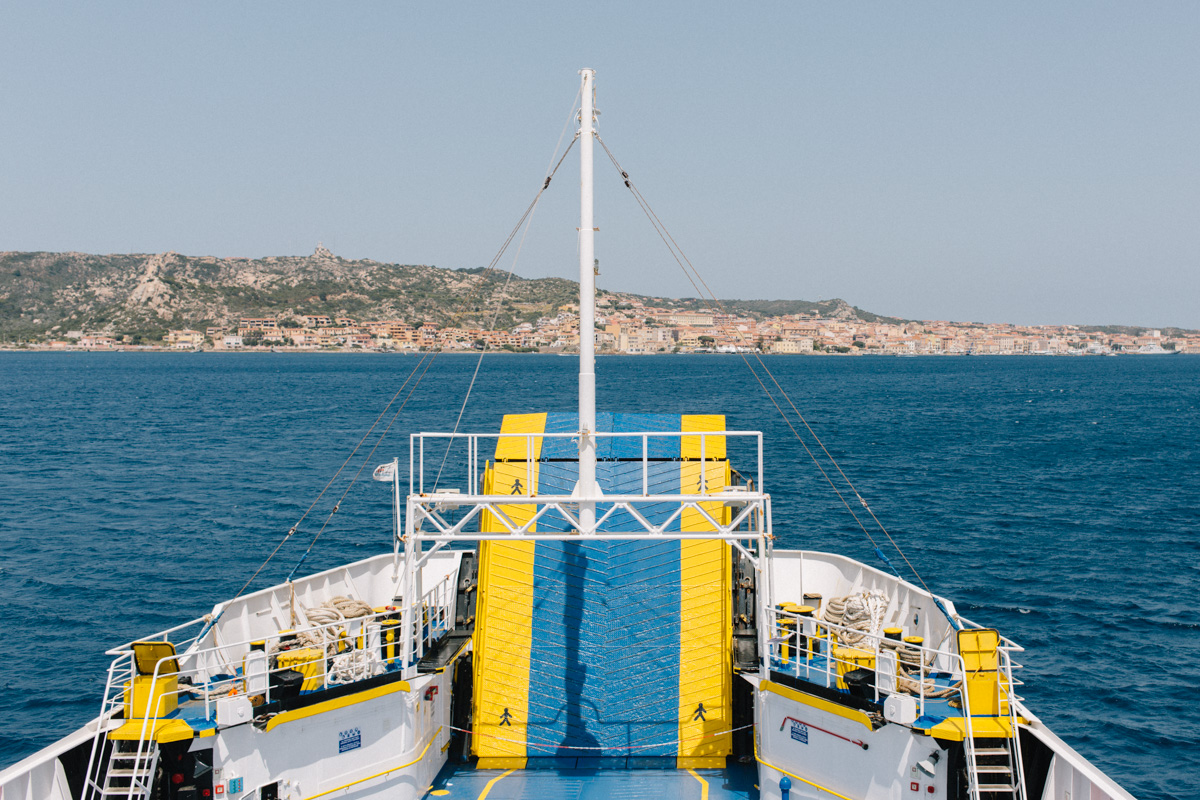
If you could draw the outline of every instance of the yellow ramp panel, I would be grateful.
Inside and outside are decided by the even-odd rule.
[[[481,547],[480,575],[475,653],[473,753],[480,757],[480,768],[522,767],[526,752],[531,634],[534,542],[484,542]],[[496,758],[522,760],[521,764],[502,762],[484,762]]]
[[[684,540],[680,542],[680,622],[679,746],[677,761],[678,768],[722,767],[732,748],[731,734],[715,735],[730,729],[732,722],[731,704],[732,688],[731,556],[729,545],[721,541]],[[681,493],[719,493],[729,483],[730,471],[726,456],[724,437],[704,437],[703,449],[700,436],[681,437],[681,458],[680,477]],[[726,425],[722,415],[687,415],[682,418],[682,431],[722,431]],[[712,531],[714,526],[695,509],[686,509],[680,518],[683,532]],[[705,512],[720,523],[727,522],[727,510],[720,501],[701,504]]]
[[[474,650],[474,720],[473,753],[480,757],[479,768],[524,768],[526,755],[533,587],[534,541],[480,542],[479,592]],[[537,492],[538,466],[542,441],[540,436],[498,439],[495,462],[485,472],[483,493],[531,496]],[[505,415],[501,433],[543,433],[547,414]],[[499,509],[514,525],[523,525],[536,513],[533,505],[505,505]],[[484,514],[480,530],[487,532],[503,532],[508,529],[496,515]]]
[[[681,436],[681,457],[685,459],[700,459],[703,440],[704,459],[726,459],[725,436]],[[724,431],[726,427],[725,415],[681,415],[681,433]]]

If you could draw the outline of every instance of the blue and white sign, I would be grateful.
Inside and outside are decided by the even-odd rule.
[[[795,720],[791,720],[791,725],[790,734],[792,739],[806,745],[808,744],[808,739],[809,729],[807,725]]]
[[[339,753],[344,753],[357,748],[361,747],[361,731],[356,727],[351,729],[339,732]]]

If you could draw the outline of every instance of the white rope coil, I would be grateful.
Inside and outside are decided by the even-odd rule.
[[[329,678],[330,684],[345,684],[371,677],[374,664],[371,655],[368,651],[360,649],[352,649],[333,658]]]
[[[888,605],[888,597],[881,592],[872,590],[833,598],[828,601],[822,614],[822,619],[827,623],[851,629],[835,631],[839,641],[849,646],[859,645],[870,635],[878,635],[883,623]]]
[[[368,616],[374,613],[372,607],[360,600],[344,596],[335,596],[319,606],[311,607],[301,606],[305,618],[311,627],[320,628],[351,619]],[[292,635],[299,647],[314,648],[326,647],[330,656],[336,656],[340,648],[339,634],[346,634],[345,628],[320,630],[301,630]],[[272,640],[268,651],[273,654],[279,652],[279,640]]]

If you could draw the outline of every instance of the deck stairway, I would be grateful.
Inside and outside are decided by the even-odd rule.
[[[966,755],[971,794],[974,800],[1026,800],[1022,770],[1016,703],[1012,702],[1011,671],[1002,669],[1003,650],[998,632],[990,629],[959,631],[957,636],[959,652],[964,664]]]
[[[150,800],[162,743],[192,739],[194,731],[183,719],[170,716],[179,703],[179,665],[174,644],[168,641],[135,641],[110,668],[101,718],[110,720],[108,724],[98,724],[89,759],[83,800]]]
[[[154,740],[122,739],[113,741],[109,756],[103,786],[92,796],[100,800],[148,800],[159,758],[159,747]]]
[[[1005,798],[1016,797],[1019,789],[1014,778],[1014,761],[1009,739],[996,739],[974,738],[973,743],[975,770],[975,780],[980,796],[988,798]]]
[[[578,541],[481,542],[475,653],[473,748],[481,768],[516,769],[581,763],[579,759],[652,762],[679,768],[723,766],[728,754],[732,688],[730,548],[717,540],[612,541],[592,538]],[[718,493],[728,485],[730,473],[723,437],[706,437],[703,455],[698,437],[600,439],[596,477],[604,494],[640,494],[646,484],[651,494]],[[527,438],[501,439],[484,478],[483,493],[505,495],[570,494],[577,479],[577,447],[568,438],[540,438],[537,434],[577,430],[574,414],[506,415],[501,432],[532,434]],[[724,431],[724,417],[597,414],[597,431]],[[645,513],[655,525],[667,522],[675,512],[674,530],[703,531],[709,523],[694,509],[678,515],[679,503],[663,502]],[[537,531],[570,532],[569,522],[548,513],[536,520]],[[513,504],[500,509],[515,523],[528,522],[537,509]],[[610,516],[601,530],[637,530],[620,512]],[[482,531],[504,531],[498,520],[484,516]],[[716,518],[728,512],[720,500],[704,510]],[[608,509],[598,504],[598,518]]]

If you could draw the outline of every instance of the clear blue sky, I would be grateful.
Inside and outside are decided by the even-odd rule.
[[[872,311],[914,318],[1200,327],[1200,2],[808,3],[570,3],[64,3],[6,0],[0,7],[0,250],[159,251],[250,257],[310,253],[319,239],[340,256],[453,267],[485,265],[535,191],[576,92],[580,66],[596,68],[602,134],[719,295],[744,298],[843,298]],[[607,165],[596,162],[601,287],[676,296],[693,292]],[[574,275],[578,167],[571,160],[545,198],[516,271],[527,276]]]

